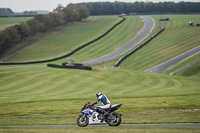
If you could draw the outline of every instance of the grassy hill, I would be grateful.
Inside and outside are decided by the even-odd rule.
[[[148,44],[143,48],[129,58],[124,62],[122,63],[120,67],[126,69],[130,69],[143,71],[147,69],[157,65],[173,57],[193,48],[197,46],[199,46],[200,39],[198,36],[200,33],[199,27],[193,26],[189,26],[188,22],[192,21],[194,22],[199,20],[200,16],[198,15],[169,15],[170,21],[163,22],[159,22],[159,18],[164,18],[165,16],[160,15],[153,16],[153,17],[157,22],[157,27],[163,27],[163,26],[167,29],[162,33],[155,39]]]
[[[118,17],[114,16],[101,16],[97,17],[90,17],[87,22],[63,27],[65,30],[61,32],[57,32],[55,31],[53,37],[51,34],[51,36],[40,39],[41,40],[35,43],[35,44],[25,48],[25,49],[14,56],[8,59],[7,62],[26,61],[49,59],[61,56],[70,52],[78,47],[83,45],[88,42],[91,41],[100,36],[104,33],[111,27],[122,19]]]
[[[109,53],[119,48],[128,42],[135,36],[136,36],[138,32],[142,29],[143,25],[144,25],[143,22],[139,16],[131,17],[133,16],[127,16],[125,21],[120,25],[117,27],[109,34],[105,37],[91,45],[85,48],[78,52],[74,55],[72,57],[79,62],[83,62],[94,59]]]
[[[199,74],[186,77],[181,75],[177,76],[171,76],[163,74],[155,74],[143,72],[146,69],[170,58],[180,53],[198,45],[199,39],[196,33],[199,33],[199,28],[195,27],[189,27],[187,21],[193,21],[200,16],[186,15],[181,16],[173,15],[169,15],[170,22],[159,22],[158,19],[165,16],[153,16],[156,21],[156,28],[153,32],[157,31],[160,25],[165,26],[166,30],[150,43],[126,60],[122,65],[120,69],[104,69],[103,65],[94,66],[92,71],[48,68],[45,64],[32,65],[0,66],[0,125],[18,125],[56,124],[75,124],[76,118],[80,112],[81,107],[88,101],[94,102],[96,100],[95,93],[100,90],[109,97],[112,104],[123,103],[121,110],[124,114],[122,123],[179,123],[200,122],[200,82]],[[129,17],[127,21],[118,27],[108,37],[93,45],[96,52],[92,51],[90,46],[74,55],[73,58],[81,62],[101,55],[113,50],[132,37],[121,39],[113,43],[123,32],[118,32],[118,30],[129,31],[125,33],[134,37],[138,30],[131,30],[129,27],[133,28],[139,24],[141,27],[143,24],[138,17]],[[116,17],[108,17],[110,24],[116,22]],[[197,55],[189,60],[193,61],[200,57]],[[73,35],[80,33],[75,27]],[[61,33],[54,38],[63,38]],[[30,52],[34,55],[34,49]],[[20,59],[20,57],[16,55],[16,59]],[[48,48],[53,51],[53,47]],[[87,24],[81,28],[87,27]],[[53,41],[52,37],[48,38]],[[115,43],[117,45],[112,47]],[[48,55],[50,52],[44,54]],[[112,64],[112,62],[107,64]]]
[[[33,45],[30,46],[25,49],[14,56],[6,60],[6,62],[29,61],[37,60],[48,59],[61,56],[70,52],[76,48],[98,37],[104,33],[112,26],[121,20],[121,18],[114,16],[103,16],[99,17],[90,17],[89,19],[91,22],[72,27],[67,30],[63,32],[58,33],[53,36],[42,39]],[[89,46],[85,48],[71,57],[75,59],[77,62],[81,62],[96,58],[104,55],[118,48],[130,40],[139,32],[143,25],[142,21],[141,21],[140,17],[126,17],[126,21],[122,24],[118,26],[105,37]],[[66,59],[61,60],[55,62],[60,63],[66,61]]]

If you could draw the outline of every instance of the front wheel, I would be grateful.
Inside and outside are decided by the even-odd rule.
[[[89,118],[84,115],[79,115],[77,119],[77,125],[80,127],[86,127],[89,123]]]
[[[117,113],[112,113],[111,116],[112,114],[112,119],[111,120],[107,122],[109,126],[119,126],[121,123],[121,119],[122,121],[121,115],[120,115]]]

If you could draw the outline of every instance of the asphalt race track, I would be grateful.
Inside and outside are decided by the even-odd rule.
[[[200,127],[200,123],[174,123],[170,124],[120,124],[120,126],[133,127]],[[24,127],[22,128],[27,127],[39,127],[46,128],[51,127],[55,128],[56,127],[78,127],[78,125],[13,125],[13,126],[11,125],[9,126],[0,126],[1,127]],[[87,127],[99,127],[103,126],[104,127],[109,126],[106,124],[102,124],[98,125],[90,125]]]
[[[168,68],[178,63],[179,62],[184,60],[196,54],[200,53],[200,46],[198,46],[190,50],[175,57],[169,60],[154,67],[144,71],[148,72],[157,73],[161,73]]]
[[[85,65],[89,65],[89,66],[102,63],[105,62],[111,61],[112,60],[116,58],[120,55],[130,50],[142,41],[150,34],[153,29],[155,25],[155,23],[153,19],[151,17],[147,16],[141,16],[141,17],[144,21],[145,23],[141,31],[138,33],[136,37],[135,37],[129,42],[117,50],[110,53],[101,57],[82,63]]]

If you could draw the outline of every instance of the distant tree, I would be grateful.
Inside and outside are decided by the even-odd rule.
[[[51,14],[45,15],[46,21],[45,25],[46,25],[48,29],[53,28],[51,27],[56,27],[57,25],[55,18],[57,15],[58,14],[53,13],[49,13]]]
[[[88,9],[84,6],[75,6],[74,8],[77,12],[79,22],[80,21],[82,21],[83,19],[83,21],[90,16],[90,13]]]
[[[4,51],[16,44],[20,42],[21,41],[21,37],[19,33],[18,32],[17,28],[14,26],[10,26],[12,27],[9,27],[0,32],[0,53],[6,52]]]
[[[23,15],[29,16],[33,16],[37,15],[37,11],[26,11],[22,13],[24,14]]]
[[[53,10],[53,12],[57,12],[63,10],[64,8],[65,7],[61,4],[58,4],[57,8]]]
[[[31,36],[31,29],[27,23],[23,22],[22,22],[19,24],[14,26],[17,28],[18,32],[21,36],[21,41],[25,40],[26,38]]]
[[[10,46],[11,45],[21,42],[19,41],[21,41],[21,37],[19,33],[18,32],[17,28],[15,26],[11,26],[11,27],[6,28],[6,31],[8,35],[9,39]]]
[[[41,22],[40,24],[39,20],[35,19],[31,19],[27,21],[27,23],[31,29],[32,36],[33,35],[34,35],[39,32],[44,31],[45,31],[45,27]]]
[[[50,17],[54,20],[52,20],[54,24],[54,26],[64,25],[63,24],[65,23],[64,18],[64,13],[62,11],[58,11],[60,12],[47,14],[50,16],[52,16]]]
[[[8,47],[7,44],[8,44],[8,40],[7,33],[3,31],[1,31],[0,34],[0,55],[2,55]]]
[[[43,26],[38,28],[44,28],[42,30],[42,31],[46,31],[47,30],[52,26],[48,23],[50,23],[50,21],[48,17],[48,15],[44,15],[38,14],[39,15],[35,15],[34,18],[35,19],[39,21],[40,25],[41,25]],[[41,30],[41,29],[40,29],[40,30]]]
[[[74,9],[73,7],[67,7],[62,10],[64,14],[64,18],[65,24],[70,23],[76,20],[78,15],[77,14],[77,13]]]
[[[14,15],[14,12],[9,8],[0,8],[0,16],[10,16]]]
[[[82,5],[86,7],[89,11],[91,15],[115,15],[123,13],[129,14],[130,13],[192,13],[196,13],[200,12],[200,2],[177,2],[179,3],[171,2],[161,2],[157,3],[149,2],[139,2],[137,1],[133,3],[117,2],[94,2],[83,3],[73,4],[69,4],[68,7],[72,7],[76,5]]]

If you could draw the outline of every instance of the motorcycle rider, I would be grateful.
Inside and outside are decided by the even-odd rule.
[[[108,115],[108,112],[104,110],[110,108],[111,104],[107,96],[106,95],[102,95],[104,94],[100,91],[98,93],[97,91],[96,98],[97,96],[97,101],[92,104],[93,105],[98,104],[101,100],[102,105],[98,106],[94,106],[96,111],[100,113],[104,114],[104,116]]]

